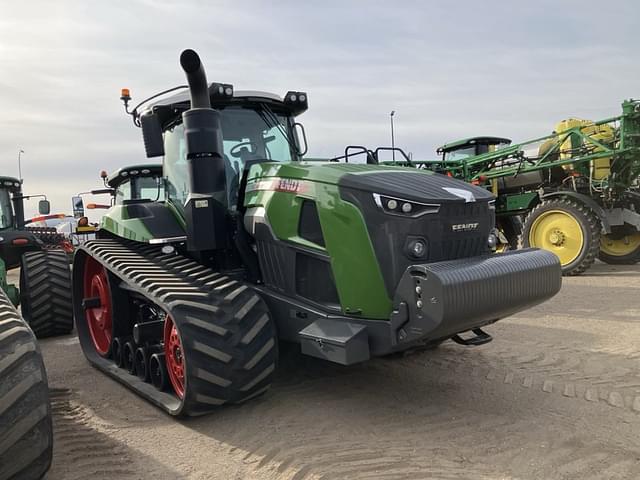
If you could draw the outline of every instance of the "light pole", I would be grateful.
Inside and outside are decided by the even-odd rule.
[[[390,111],[391,134],[392,155],[392,159],[394,163],[395,161],[395,149],[394,128],[394,117],[395,111]]]
[[[21,154],[25,154],[24,150],[20,149],[19,148],[18,157],[19,176],[19,180],[22,185],[23,182],[21,172]]]

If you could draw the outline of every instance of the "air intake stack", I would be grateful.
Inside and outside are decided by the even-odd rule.
[[[191,108],[182,114],[190,181],[190,193],[185,206],[185,214],[188,251],[197,251],[223,249],[228,247],[228,239],[226,217],[227,205],[226,182],[220,113],[211,108],[209,93],[205,72],[197,52],[188,49],[182,52],[180,61],[189,85]]]

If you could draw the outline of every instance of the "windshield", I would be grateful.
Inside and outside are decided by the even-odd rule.
[[[155,201],[163,199],[164,197],[162,181],[160,177],[132,177],[121,183],[116,189],[115,198],[115,204],[122,204],[125,200],[138,199],[145,199]]]
[[[0,189],[0,229],[4,229],[9,228],[13,226],[13,212],[12,208],[11,197],[9,191],[5,189]]]
[[[463,159],[475,155],[476,148],[475,144],[471,146],[452,151],[446,152],[444,154],[444,161],[455,161]]]
[[[220,109],[223,138],[223,146],[228,198],[228,205],[232,208],[236,205],[240,178],[246,162],[250,160],[265,159],[280,162],[291,162],[296,154],[293,146],[295,142],[289,117],[267,110],[258,110],[235,106]],[[165,155],[163,165],[165,180],[166,196],[180,211],[187,200],[189,183],[183,125],[180,124],[165,132]]]
[[[135,198],[140,199],[148,199],[154,201],[160,200],[164,198],[164,190],[162,184],[162,179],[159,177],[137,177],[135,185]]]

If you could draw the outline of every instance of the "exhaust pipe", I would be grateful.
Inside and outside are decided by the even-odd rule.
[[[226,222],[227,194],[220,113],[211,108],[208,85],[204,68],[197,53],[192,50],[184,50],[180,57],[180,62],[186,76],[190,91],[191,108],[182,114],[190,180],[190,193],[185,206],[185,215],[188,251],[217,250],[229,248],[229,235]]]
[[[197,53],[190,49],[183,51],[180,57],[180,63],[186,75],[190,94],[191,108],[202,108],[207,109],[211,108],[210,98],[209,97],[205,71],[203,66]]]

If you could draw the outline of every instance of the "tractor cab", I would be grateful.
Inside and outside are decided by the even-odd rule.
[[[17,217],[14,213],[14,197],[21,196],[21,185],[19,180],[11,177],[0,177],[0,231],[17,227]],[[24,218],[22,218],[22,223],[24,223]],[[23,205],[20,202],[20,207]]]
[[[23,200],[35,197],[44,197],[44,195],[33,195],[25,196],[22,192],[22,182],[17,178],[1,176],[0,181],[0,256],[6,265],[7,269],[16,268],[19,264],[23,252],[40,250],[44,240],[49,240],[42,229],[25,227],[24,209]],[[38,203],[38,210],[40,215],[47,215],[51,212],[49,203],[46,198]],[[56,238],[56,242],[60,239]]]
[[[147,164],[145,165],[135,165],[123,167],[108,175],[104,171],[100,173],[106,187],[112,190],[113,200],[115,204],[121,204],[132,201],[158,201],[164,199],[164,191],[162,179],[162,164]]]
[[[232,210],[236,208],[241,180],[244,170],[257,163],[268,162],[285,162],[300,161],[306,152],[306,139],[302,125],[295,121],[295,117],[305,111],[308,106],[306,92],[288,91],[284,97],[271,93],[259,91],[234,91],[230,84],[212,83],[208,88],[211,106],[219,112],[222,136],[224,175],[226,189],[224,203]],[[180,114],[190,108],[190,96],[186,91],[152,102],[140,113],[133,116],[142,128],[148,157],[164,156],[163,165],[164,183],[166,199],[181,212],[189,193],[189,175],[184,126]],[[303,147],[298,136],[299,131],[302,135]]]
[[[510,139],[500,137],[480,136],[460,140],[443,145],[437,149],[437,154],[442,156],[442,162],[453,162],[462,160],[468,157],[475,156],[494,151],[508,146],[512,143]]]

